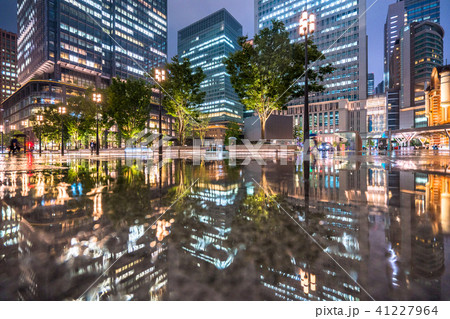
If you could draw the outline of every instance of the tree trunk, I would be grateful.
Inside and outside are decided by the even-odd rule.
[[[261,139],[263,139],[263,141],[266,137],[265,132],[266,134],[266,119],[260,119],[261,127]]]

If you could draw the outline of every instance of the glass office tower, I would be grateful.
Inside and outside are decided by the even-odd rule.
[[[16,34],[0,29],[0,103],[2,102],[12,94],[15,92],[18,87],[17,78],[17,38]],[[0,118],[1,120],[1,113]]]
[[[368,96],[371,96],[375,94],[375,86],[374,77],[374,73],[369,73],[368,76]]]
[[[200,111],[208,116],[213,123],[225,123],[230,121],[242,123],[243,113],[243,106],[233,88],[230,81],[230,75],[226,73],[226,69],[222,61],[227,56],[238,49],[238,39],[242,34],[242,26],[226,9],[222,9],[178,31],[178,54],[180,58],[186,58],[190,59],[193,68],[201,67],[207,76],[201,86],[206,93],[204,103],[199,107]]]
[[[318,102],[342,99],[347,99],[353,101],[367,98],[367,47],[366,24],[366,0],[339,0],[317,1],[295,0],[255,0],[255,32],[271,25],[271,21],[275,19],[283,22],[290,33],[291,41],[305,41],[299,34],[299,23],[301,12],[306,9],[316,14],[317,18],[316,32],[313,36],[313,41],[325,55],[326,59],[320,63],[324,64],[330,63],[337,69],[323,81],[327,88],[326,92],[314,94],[311,98],[313,102]]]
[[[406,12],[407,24],[410,24],[414,22],[430,21],[436,23],[440,23],[440,0],[404,0],[405,10]]]
[[[134,77],[141,77],[153,67],[164,63],[167,58],[167,0],[51,0],[18,0],[17,12],[18,18],[18,45],[19,81],[22,85],[34,78],[58,80],[83,86],[100,86],[106,84],[111,77],[119,76],[123,78]]]

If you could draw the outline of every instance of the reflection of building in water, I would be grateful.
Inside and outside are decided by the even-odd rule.
[[[8,283],[1,284],[2,288],[0,290],[0,299],[13,298],[17,298],[16,284],[18,277],[17,267],[18,267],[17,255],[19,239],[19,226],[21,218],[17,211],[7,204],[0,201],[0,259],[0,283],[3,281],[8,281]]]
[[[148,182],[150,186],[145,188],[152,197],[151,204],[155,211],[143,212],[144,219],[135,217],[130,226],[124,221],[114,226],[108,217],[108,212],[103,212],[104,196],[117,196],[120,203],[122,194],[113,191],[121,172],[110,165],[106,171],[103,165],[96,166],[94,161],[94,165],[87,165],[86,175],[81,174],[75,183],[67,185],[67,171],[49,171],[42,174],[37,173],[29,178],[26,185],[20,183],[19,174],[14,175],[17,180],[12,181],[12,174],[9,178],[8,185],[17,184],[15,188],[4,189],[5,197],[12,207],[19,205],[23,215],[17,232],[18,244],[15,249],[20,271],[16,296],[8,296],[9,299],[36,300],[74,299],[80,297],[92,283],[92,287],[82,299],[130,299],[137,300],[162,299],[167,282],[166,257],[167,243],[164,239],[170,231],[172,221],[159,221],[154,230],[145,231],[168,207],[162,207],[159,201],[160,191],[150,180],[155,178],[150,175],[152,171],[144,167],[135,174],[147,173],[146,178],[142,177],[142,181]],[[171,184],[173,170],[164,168],[161,172],[163,189],[163,195]],[[105,172],[117,178],[105,179]],[[95,280],[106,270],[106,274],[95,283]],[[97,176],[96,167],[101,167]]]
[[[364,287],[379,286],[375,291],[378,298],[407,300],[424,298],[441,299],[441,279],[444,269],[444,250],[442,229],[448,229],[449,213],[449,185],[450,177],[407,172],[390,172],[376,165],[366,168],[350,165],[343,165],[334,160],[330,165],[315,165],[311,171],[309,214],[324,213],[322,222],[331,241],[324,243],[325,250],[355,279]],[[268,287],[275,297],[287,300],[349,300],[370,298],[329,257],[324,256],[322,261],[310,262],[293,256],[291,271],[275,269],[269,265],[263,265],[261,279],[264,286]],[[269,189],[285,195],[292,206],[300,206],[296,216],[306,229],[306,220],[301,208],[304,195],[301,167],[298,169],[300,174],[290,173],[294,176],[290,181],[287,174],[283,174],[283,183],[277,183],[276,173],[281,174],[277,167],[272,168],[268,165],[263,175]],[[314,277],[314,289],[310,287],[304,289],[305,278],[301,277],[302,271],[310,283]],[[325,237],[316,232],[319,242],[324,242]],[[448,222],[446,227],[440,226],[443,221]],[[270,280],[274,275],[278,278],[276,282]]]
[[[440,300],[442,295],[441,286],[441,277],[445,269],[443,225],[441,226],[450,213],[446,202],[450,181],[450,177],[411,172],[394,172],[390,175],[397,177],[389,186],[393,194],[398,194],[389,211],[389,218],[386,225],[387,242],[392,248],[393,255],[391,259],[396,261],[389,265],[392,275],[389,279],[393,289],[393,298],[410,300],[424,298],[426,295],[428,300]]]
[[[198,221],[200,225],[192,230],[191,238],[193,240],[188,242],[181,248],[193,256],[214,265],[218,269],[224,269],[230,266],[234,259],[237,253],[237,248],[227,247],[225,244],[231,231],[231,225],[234,217],[242,198],[242,192],[239,192],[239,182],[229,182],[230,176],[226,176],[226,173],[222,171],[222,165],[217,162],[213,164],[207,164],[208,171],[213,172],[219,172],[213,176],[209,176],[211,180],[209,181],[202,180],[196,183],[194,190],[189,196],[192,200],[193,198],[202,209],[195,212]]]
[[[368,227],[368,213],[351,202],[366,201],[366,172],[362,170],[353,170],[347,166],[338,164],[334,165],[313,166],[311,174],[309,211],[305,214],[304,203],[304,197],[305,191],[300,167],[294,168],[290,165],[291,173],[284,172],[282,167],[283,183],[278,183],[279,165],[267,165],[260,180],[266,180],[268,188],[285,196],[289,205],[298,209],[295,216],[301,223],[302,227],[309,228],[308,221],[315,215],[320,215],[321,232],[316,234],[316,238],[323,246],[327,254],[321,254],[318,260],[314,262],[309,262],[294,255],[291,260],[291,271],[287,272],[280,269],[275,269],[270,265],[262,265],[261,283],[272,291],[275,297],[285,300],[369,300],[369,296],[355,283],[354,279],[364,287],[367,275]],[[277,282],[272,282],[266,279],[277,275]],[[345,273],[339,265],[343,267],[349,274]]]

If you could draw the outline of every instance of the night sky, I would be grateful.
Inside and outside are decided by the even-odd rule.
[[[168,0],[169,12],[169,56],[171,57],[177,53],[177,31],[182,28],[222,8],[226,8],[243,26],[244,34],[252,37],[254,33],[254,0]],[[382,80],[383,70],[383,34],[388,5],[395,2],[395,0],[367,0],[367,8],[374,4],[367,12],[367,32],[369,39],[369,72],[375,73],[375,80],[376,84]],[[0,0],[0,28],[10,31],[16,32],[16,0]],[[441,0],[441,23],[446,32],[445,41],[445,59],[450,59],[450,50],[448,49],[450,41],[450,19],[443,19],[450,15],[450,0]]]

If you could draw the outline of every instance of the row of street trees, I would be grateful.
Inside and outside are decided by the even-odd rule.
[[[132,138],[145,129],[150,118],[151,102],[155,97],[154,91],[162,88],[142,79],[131,79],[123,80],[115,77],[108,89],[95,91],[90,87],[82,94],[69,97],[64,105],[60,104],[51,105],[39,110],[31,119],[35,135],[49,141],[58,141],[63,133],[65,140],[76,146],[87,145],[90,139],[95,135],[97,118],[99,122],[99,130],[107,134],[113,126],[117,126],[117,138],[119,146],[121,140]],[[203,102],[205,93],[200,91],[200,84],[206,77],[201,69],[191,70],[191,65],[188,59],[180,60],[174,56],[172,63],[167,64],[168,78],[162,85],[164,96],[163,105],[169,115],[175,117],[175,127],[180,143],[184,144],[188,133],[204,139],[208,124],[208,119],[202,119],[196,107]],[[93,92],[99,93],[104,97],[99,105],[93,101]],[[61,107],[65,107],[65,113],[60,112]]]
[[[57,112],[62,105],[49,106],[41,110],[31,119],[36,135],[49,140],[58,140],[62,134],[75,145],[88,144],[88,139],[94,135],[98,116],[100,130],[106,134],[115,124],[118,130],[117,139],[129,139],[145,129],[150,117],[151,101],[155,91],[162,91],[164,97],[162,103],[166,113],[174,117],[176,134],[180,144],[184,145],[188,136],[194,136],[204,140],[209,123],[209,119],[198,112],[198,106],[204,102],[205,93],[201,89],[201,83],[207,78],[201,68],[192,69],[190,61],[176,56],[165,66],[166,80],[159,84],[141,79],[132,79],[122,80],[116,77],[107,89],[99,91],[103,96],[102,102],[99,106],[92,99],[94,91],[91,87],[84,94],[68,98],[66,102],[66,113]],[[274,21],[272,28],[265,28],[250,42],[246,36],[239,39],[240,48],[223,61],[230,76],[232,85],[246,109],[255,111],[261,122],[261,135],[264,140],[266,123],[274,111],[284,109],[290,100],[303,96],[305,91],[301,82],[305,72],[305,43],[291,43],[289,35],[282,22]],[[308,72],[309,92],[319,92],[325,89],[320,83],[326,75],[334,71],[330,64],[316,66]],[[308,54],[310,61],[319,63],[325,57],[309,39],[308,46]]]

